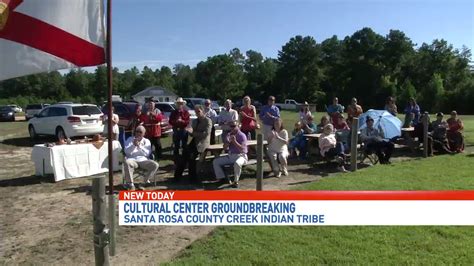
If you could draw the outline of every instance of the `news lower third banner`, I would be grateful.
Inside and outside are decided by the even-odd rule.
[[[245,225],[249,226],[268,225],[390,225],[474,225],[474,191],[121,191],[119,195],[119,225],[155,225],[188,226]]]

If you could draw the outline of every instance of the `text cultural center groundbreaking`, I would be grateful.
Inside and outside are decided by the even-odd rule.
[[[445,191],[392,191],[388,192],[372,191],[297,191],[293,192],[277,191],[256,192],[252,191],[209,191],[204,193],[195,191],[121,191],[120,195],[119,208],[119,225],[188,225],[192,226],[201,225],[474,225],[474,191],[457,192]]]

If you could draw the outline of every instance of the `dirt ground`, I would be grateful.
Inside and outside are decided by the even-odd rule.
[[[34,177],[34,166],[31,160],[31,147],[0,144],[0,161],[4,162],[0,170],[0,201],[1,217],[0,234],[2,238],[0,245],[0,263],[8,264],[93,264],[94,257],[92,239],[91,195],[91,179],[86,178],[70,180],[54,183],[51,177]],[[129,227],[121,226],[117,233],[117,256],[110,258],[114,265],[151,264],[170,260],[194,241],[212,232],[215,227],[167,227],[163,226],[143,227]],[[313,175],[313,168],[305,164],[291,165],[291,176],[279,178],[269,178],[264,180],[264,189],[286,189],[302,183],[314,181],[322,177]],[[185,181],[182,185],[168,182],[171,177],[171,167],[160,171],[156,189],[197,189],[201,190],[218,189],[233,189],[225,185],[218,186],[212,183],[197,187],[188,185]],[[243,176],[240,189],[255,190],[254,171],[250,168]],[[114,180],[115,184],[121,184],[121,173],[116,173]],[[12,139],[3,139],[4,143]]]
[[[34,166],[31,160],[32,142],[25,136],[19,137],[14,135],[3,136],[0,140],[0,160],[3,164],[0,168],[0,234],[3,238],[0,242],[0,264],[94,264],[92,236],[92,219],[91,215],[92,203],[90,194],[91,188],[91,178],[82,178],[54,183],[51,177],[38,177],[34,175]],[[117,232],[117,256],[111,258],[111,263],[115,265],[152,264],[168,261],[177,255],[194,241],[211,233],[214,227],[178,227],[164,226],[134,227],[120,226]],[[306,161],[290,161],[290,176],[281,178],[269,177],[264,179],[264,190],[285,190],[304,183],[314,182],[329,175],[328,172],[334,172],[334,168],[323,163],[315,167]],[[232,190],[228,185],[217,185],[213,183],[206,183],[201,186],[191,186],[186,183],[174,184],[168,180],[172,174],[172,166],[168,165],[158,173],[158,183],[156,189],[203,190],[214,190],[219,189]],[[255,190],[255,165],[244,170],[240,190]],[[114,179],[115,184],[121,184],[121,173],[116,173]],[[269,175],[269,166],[265,163],[265,175]],[[212,180],[210,172],[206,179]]]

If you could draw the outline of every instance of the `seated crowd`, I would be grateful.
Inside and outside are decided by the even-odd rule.
[[[248,141],[256,139],[256,131],[261,128],[264,139],[268,143],[266,155],[275,176],[288,175],[288,158],[306,158],[310,147],[316,148],[320,156],[328,160],[335,159],[341,172],[347,172],[344,166],[350,147],[351,128],[353,119],[361,117],[363,110],[355,97],[347,107],[340,105],[337,96],[333,100],[333,104],[327,107],[327,115],[322,116],[319,124],[314,123],[314,118],[307,103],[303,104],[290,136],[284,127],[279,108],[275,104],[275,97],[270,96],[258,115],[255,107],[251,103],[250,97],[244,96],[243,105],[239,110],[233,109],[231,100],[226,100],[224,104],[225,109],[218,114],[210,107],[211,100],[206,100],[204,106],[195,106],[197,119],[191,121],[189,112],[184,108],[185,102],[181,97],[176,100],[177,109],[171,113],[169,122],[173,129],[173,155],[175,167],[174,178],[177,182],[182,179],[184,170],[188,167],[188,177],[191,182],[200,182],[196,170],[197,159],[215,140],[216,124],[222,131],[221,137],[225,155],[215,158],[212,163],[215,177],[218,181],[226,180],[225,166],[230,166],[234,177],[230,184],[234,187],[238,187],[243,166],[248,162]],[[144,178],[146,184],[158,169],[158,161],[161,157],[161,130],[160,125],[163,118],[161,112],[155,108],[153,102],[148,102],[146,113],[142,113],[142,109],[139,105],[125,132],[128,138],[124,148],[125,155],[124,174],[129,188],[134,189],[133,171],[139,167],[145,170]],[[450,119],[444,120],[444,113],[438,112],[436,120],[429,124],[428,153],[433,156],[434,152],[450,154],[462,152],[464,148],[463,125],[456,112],[452,110]],[[381,164],[390,164],[390,159],[394,149],[393,139],[387,139],[381,126],[374,123],[374,117],[366,116],[364,121],[367,125],[359,131],[362,148],[367,153],[376,154]],[[415,99],[411,98],[404,110],[405,116],[404,128],[414,128],[409,133],[423,143],[423,115]],[[395,117],[399,113],[393,97],[389,97],[386,102],[385,110]],[[112,114],[114,126],[113,132],[117,133],[115,127],[118,123],[118,116]],[[345,109],[347,113],[347,120],[344,115]],[[311,139],[307,136],[316,136]]]

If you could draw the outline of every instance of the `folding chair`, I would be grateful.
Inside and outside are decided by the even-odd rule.
[[[368,159],[372,165],[376,165],[379,161],[379,159],[377,155],[376,155],[374,151],[371,151],[367,150],[366,145],[363,143],[361,143],[359,154],[360,161],[361,165],[367,159]]]
[[[122,154],[122,158],[118,161],[122,164],[122,184],[126,184],[125,175],[125,163],[127,159],[124,154]],[[141,177],[139,176],[143,177],[145,176],[146,170],[144,169],[138,168],[134,170],[133,177],[135,179]],[[150,160],[154,160],[155,157],[154,156],[153,152],[152,152],[149,158]],[[156,173],[153,177],[154,186],[156,187]]]

